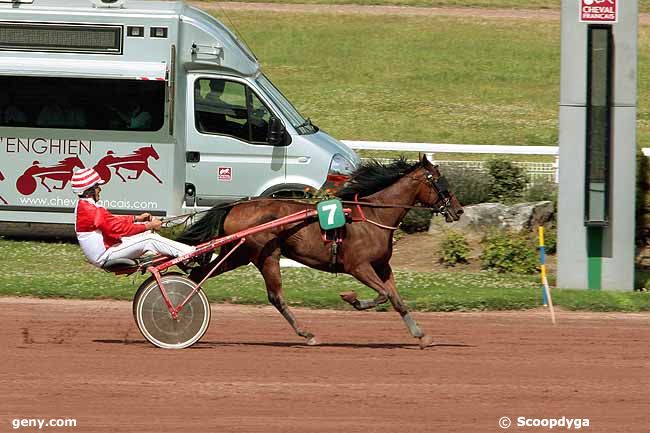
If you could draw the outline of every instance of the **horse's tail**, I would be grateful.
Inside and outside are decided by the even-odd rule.
[[[207,211],[204,216],[181,233],[175,240],[186,244],[195,245],[206,242],[221,233],[223,222],[230,211],[238,202],[222,205],[218,205]]]

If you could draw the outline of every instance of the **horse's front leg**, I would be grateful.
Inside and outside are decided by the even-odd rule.
[[[412,336],[419,339],[419,344],[422,349],[433,345],[433,338],[430,336],[424,333],[416,322],[411,316],[406,306],[397,290],[393,273],[391,267],[388,265],[378,272],[380,277],[383,280],[388,288],[388,296],[394,309],[399,313]]]
[[[53,190],[60,190],[64,189],[70,180],[69,178],[67,179],[62,179],[59,187],[53,186],[52,187]]]
[[[267,291],[268,298],[270,302],[282,315],[298,335],[306,339],[308,345],[318,345],[319,343],[313,334],[300,326],[293,313],[287,305],[283,297],[283,293],[279,260],[280,253],[279,250],[260,260],[256,260],[255,263],[262,275],[264,279]]]
[[[373,308],[388,301],[388,294],[382,281],[380,280],[372,266],[368,263],[364,263],[349,273],[367,286],[375,290],[379,294],[374,300],[358,300],[356,291],[351,291],[340,293],[340,297],[346,302],[353,306],[357,310],[361,311]]]
[[[150,168],[148,165],[144,165],[146,166],[142,169],[156,179],[158,182],[158,183],[162,184],[163,182]],[[141,172],[140,173],[141,175]]]
[[[377,272],[369,263],[365,263],[354,270],[351,274],[360,281],[378,292],[379,296],[374,301],[360,301],[356,299],[356,294],[348,299],[342,295],[343,300],[354,299],[353,306],[358,309],[367,305],[371,308],[372,304],[376,301],[389,299],[394,308],[401,316],[412,336],[419,339],[420,348],[423,348],[432,345],[432,338],[426,335],[420,328],[410,314],[406,306],[397,292],[392,271],[388,263]]]
[[[380,293],[375,299],[371,300],[358,300],[356,291],[350,291],[346,292],[340,293],[340,297],[346,302],[353,306],[357,310],[361,311],[377,307],[378,305],[386,303],[388,300],[388,296],[384,293]]]

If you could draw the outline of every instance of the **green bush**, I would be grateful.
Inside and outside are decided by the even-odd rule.
[[[484,242],[485,246],[481,257],[484,268],[504,272],[527,274],[535,273],[537,268],[536,248],[524,234],[501,231],[496,231],[487,236]]]
[[[449,266],[453,266],[458,263],[467,263],[469,258],[470,250],[468,243],[463,234],[454,230],[448,230],[441,242],[440,248],[441,250],[441,262]]]
[[[433,214],[432,210],[422,209],[411,209],[406,214],[400,226],[401,230],[409,234],[421,232],[428,232]]]
[[[440,169],[449,182],[451,190],[463,206],[467,206],[487,202],[489,201],[492,182],[492,178],[487,174],[471,168],[454,166],[445,166]]]
[[[525,202],[548,201],[557,202],[557,198],[558,188],[556,183],[552,180],[543,179],[545,180],[538,180],[528,187],[525,192],[523,197]]]
[[[488,172],[492,179],[492,184],[490,192],[490,200],[508,204],[517,202],[522,198],[527,184],[527,177],[524,169],[515,165],[510,161],[500,158],[487,160],[486,165]]]

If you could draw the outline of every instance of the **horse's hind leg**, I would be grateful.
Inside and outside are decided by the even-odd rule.
[[[306,339],[308,345],[317,345],[318,342],[312,333],[301,328],[293,313],[289,308],[284,300],[282,287],[281,274],[279,259],[280,254],[279,249],[271,254],[257,261],[256,265],[264,279],[267,291],[268,298],[270,302],[282,315],[293,328],[296,334]]]

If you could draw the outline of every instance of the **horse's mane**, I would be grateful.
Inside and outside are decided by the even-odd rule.
[[[82,162],[79,158],[78,156],[71,156],[58,161],[58,164],[66,164],[71,163]]]
[[[413,171],[422,164],[418,161],[414,163],[409,163],[403,155],[388,164],[384,164],[374,159],[369,160],[365,162],[356,170],[352,173],[350,178],[345,187],[336,193],[336,196],[345,200],[351,200],[357,195],[360,197],[365,197],[385,188],[391,185],[407,174]]]

